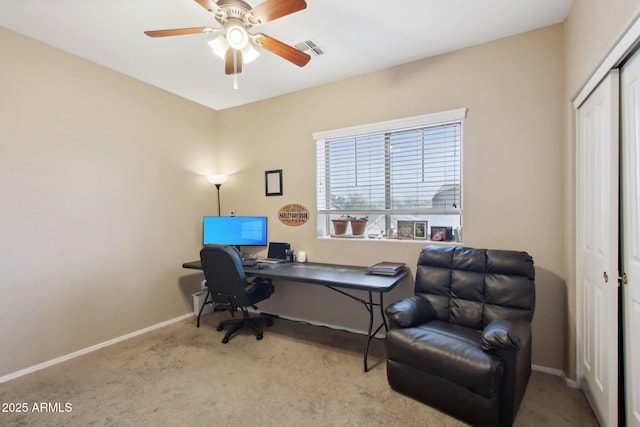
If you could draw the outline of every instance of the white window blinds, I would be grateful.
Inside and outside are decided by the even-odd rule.
[[[352,128],[315,135],[317,143],[317,179],[318,187],[317,200],[318,214],[347,215],[371,214],[394,215],[437,215],[460,214],[461,192],[461,145],[462,123],[466,110],[453,111],[386,123],[389,129],[385,129],[385,124],[370,125],[374,130],[366,133],[366,127]],[[448,117],[444,121],[442,115],[448,113]]]

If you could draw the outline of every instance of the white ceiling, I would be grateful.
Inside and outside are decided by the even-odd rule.
[[[238,78],[239,90],[233,90],[233,77],[225,75],[223,61],[214,55],[206,42],[217,34],[200,34],[152,39],[144,35],[142,31],[216,25],[212,16],[194,0],[0,0],[0,26],[66,51],[214,109],[224,109],[379,70],[561,22],[566,18],[573,0],[407,0],[400,1],[364,0],[307,0],[307,9],[260,26],[260,31],[290,45],[311,39],[327,53],[313,58],[306,67],[300,68],[263,49],[258,59],[246,65]],[[247,0],[253,8],[262,0]]]

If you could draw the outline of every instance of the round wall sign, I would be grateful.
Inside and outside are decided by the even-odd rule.
[[[293,226],[298,226],[303,224],[307,222],[309,218],[309,212],[307,208],[301,205],[297,204],[288,204],[279,209],[278,217],[281,222],[286,225]]]

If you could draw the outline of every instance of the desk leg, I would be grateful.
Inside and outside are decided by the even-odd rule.
[[[379,304],[374,303],[373,298],[373,291],[368,291],[368,300],[356,297],[337,288],[327,285],[327,287],[356,301],[361,303],[369,313],[369,324],[367,334],[367,340],[364,352],[364,371],[368,373],[368,355],[370,344],[374,336],[384,327],[386,332],[389,329],[384,315],[383,306],[383,297],[382,292],[379,292],[380,307],[382,318],[382,322],[375,331],[373,330],[374,318],[374,306]]]
[[[368,330],[367,341],[364,354],[364,372],[368,372],[368,366],[367,362],[370,343],[372,339],[372,334],[374,317],[373,312],[373,300],[372,291],[368,291],[368,298],[367,309],[369,312],[369,325]]]
[[[368,330],[367,341],[364,354],[364,371],[368,373],[368,355],[370,344],[373,338],[382,328],[384,325],[385,331],[388,331],[388,325],[384,314],[383,293],[379,291],[379,304],[374,304],[373,299],[372,291],[369,291],[368,294],[369,300],[364,304],[369,312],[369,325]],[[381,314],[382,322],[375,331],[373,331],[374,313],[374,305],[379,305]]]
[[[380,312],[383,324],[386,332],[389,330],[384,311],[383,294],[381,291],[379,294],[379,304]]]

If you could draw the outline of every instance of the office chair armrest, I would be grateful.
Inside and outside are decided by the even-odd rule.
[[[401,300],[391,304],[384,310],[389,320],[391,328],[404,328],[413,327],[437,318],[435,310],[432,306],[426,299],[416,295],[412,297]]]
[[[492,322],[486,326],[482,333],[482,347],[485,352],[504,350],[508,350],[519,351],[523,344],[528,341],[531,334],[531,324],[523,320],[510,320],[500,319]]]

